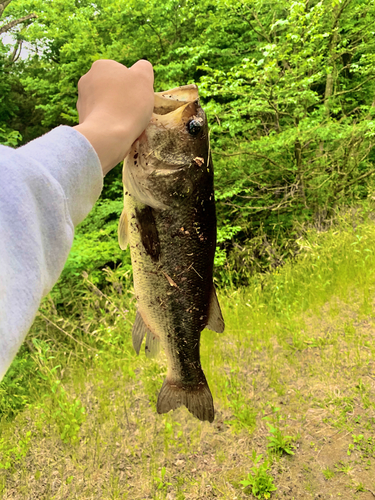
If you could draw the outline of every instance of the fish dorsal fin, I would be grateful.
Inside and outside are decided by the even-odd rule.
[[[147,332],[147,336],[146,340],[145,351],[146,357],[151,358],[156,357],[158,354],[160,350],[160,339],[148,329]]]
[[[206,327],[209,329],[218,333],[223,333],[225,326],[220,306],[217,297],[215,289],[213,284],[210,300],[209,308],[208,319]]]
[[[126,249],[129,242],[129,223],[127,214],[124,208],[123,210],[120,217],[118,228],[118,239],[121,250],[125,250]]]
[[[133,346],[137,354],[139,354],[140,349],[143,339],[145,335],[149,331],[143,320],[143,319],[139,311],[137,311],[135,320],[133,325],[132,332],[132,338]]]

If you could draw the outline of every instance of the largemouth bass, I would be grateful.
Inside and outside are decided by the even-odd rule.
[[[132,332],[134,349],[139,353],[143,339],[146,335],[145,355],[152,356],[157,355],[161,344],[165,351],[168,365],[167,375],[159,394],[157,404],[157,413],[165,413],[184,404],[197,419],[213,422],[214,416],[213,399],[201,366],[200,357],[200,332],[206,327],[217,332],[224,332],[224,323],[213,284],[213,265],[216,242],[216,222],[212,162],[209,147],[208,127],[205,114],[199,103],[198,88],[194,84],[155,94],[154,114],[147,128],[134,144],[124,161],[123,172],[124,198],[124,209],[120,219],[118,232],[120,248],[124,249],[130,244],[136,298],[138,309]]]

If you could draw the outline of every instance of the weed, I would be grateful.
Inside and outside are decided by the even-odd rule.
[[[375,457],[375,438],[372,436],[365,438],[363,434],[356,435],[352,434],[353,443],[349,444],[347,452],[349,456],[355,451],[361,452],[365,458],[371,457]]]
[[[6,442],[4,438],[0,438],[0,469],[10,469],[14,464],[16,462],[20,461],[24,457],[25,457],[29,448],[29,443],[31,439],[31,431],[27,431],[23,439],[20,439],[17,444],[13,446]]]
[[[41,414],[41,420],[44,421],[55,422],[58,428],[60,436],[63,442],[72,444],[78,442],[78,433],[82,424],[85,420],[85,410],[78,398],[70,403],[66,391],[61,384],[61,380],[57,379],[55,373],[61,366],[57,365],[50,369],[48,365],[48,361],[54,359],[54,356],[47,356],[50,347],[47,343],[36,339],[32,339],[33,343],[39,354],[37,359],[40,369],[40,376],[50,385],[51,393],[42,395],[42,402],[34,407],[38,410],[43,410]],[[41,429],[41,422],[37,425]]]
[[[348,463],[343,463],[345,462],[341,461],[337,464],[335,464],[335,468],[337,469],[337,472],[341,472],[347,475],[348,475],[352,472],[353,468],[352,464]]]
[[[316,480],[330,479],[329,488],[338,487],[337,497],[347,498],[340,473],[354,475],[360,467],[373,475],[375,451],[372,387],[367,377],[374,378],[372,359],[375,352],[370,336],[373,327],[372,318],[367,318],[366,331],[361,330],[349,294],[360,282],[359,299],[352,300],[355,307],[373,295],[370,282],[364,292],[368,269],[375,268],[375,254],[363,270],[361,254],[353,253],[363,242],[350,246],[356,236],[349,233],[311,235],[311,250],[274,272],[249,279],[250,285],[246,290],[223,290],[220,299],[228,335],[205,332],[201,341],[215,403],[216,418],[212,425],[195,421],[185,408],[164,416],[156,415],[155,403],[165,375],[165,359],[147,360],[143,352],[136,358],[131,343],[131,326],[135,311],[135,297],[128,278],[116,270],[108,274],[107,288],[103,288],[103,280],[86,279],[69,287],[61,280],[40,308],[45,316],[37,316],[27,344],[0,387],[0,413],[20,417],[11,422],[2,421],[0,445],[0,496],[14,490],[17,498],[25,497],[18,483],[28,484],[28,496],[43,496],[38,490],[45,478],[44,456],[55,470],[63,469],[63,485],[74,496],[96,497],[99,487],[105,489],[108,467],[113,468],[113,498],[129,497],[150,498],[150,482],[143,479],[150,476],[154,499],[207,498],[208,482],[213,485],[217,497],[235,499],[232,481],[247,494],[260,499],[271,498],[279,479],[281,486],[298,468],[307,471],[306,484],[296,484],[296,498],[304,498],[299,489],[316,494]],[[322,444],[320,431],[345,428],[354,436],[341,456],[345,461],[322,471],[315,457]],[[307,449],[299,456],[280,410],[281,400],[286,413],[300,413],[295,425],[306,425]],[[67,455],[67,447],[56,446],[62,454],[55,457],[46,444],[55,430],[60,440],[76,444],[72,460]],[[85,444],[78,443],[79,430],[85,419],[85,410],[79,399],[69,393],[68,387],[74,387],[75,393],[84,393],[91,416],[85,424]],[[41,410],[33,414],[32,426],[43,430],[47,438],[30,444],[35,435],[23,435],[33,407]],[[258,443],[259,434],[250,435],[256,427],[258,413],[267,423],[267,438]],[[272,477],[270,464],[275,456],[294,454],[292,460],[279,459],[277,480]],[[370,242],[375,236],[375,229],[373,225],[360,229]],[[245,451],[256,446],[263,446],[251,459]],[[52,487],[53,477],[46,477],[46,489]],[[359,460],[346,463],[358,454]],[[370,410],[362,411],[365,405],[372,405]],[[336,444],[334,438],[325,449]],[[309,469],[304,469],[307,454]],[[287,388],[285,397],[277,397]],[[79,489],[85,482],[85,491]],[[85,473],[80,466],[84,461]]]
[[[291,448],[295,447],[291,444],[295,439],[291,436],[284,436],[281,430],[275,427],[268,423],[267,424],[271,435],[267,437],[268,442],[267,447],[270,452],[276,454],[274,455],[280,456],[284,453],[291,455],[295,455]]]
[[[296,439],[291,436],[285,436],[282,432],[279,427],[280,422],[283,420],[280,412],[280,408],[273,405],[269,403],[271,410],[271,415],[265,415],[262,419],[267,421],[266,423],[269,429],[270,434],[267,438],[268,442],[267,447],[269,452],[275,454],[276,456],[280,456],[284,453],[291,455],[294,455],[292,442]],[[275,426],[268,422],[271,420],[275,425]]]
[[[24,409],[26,405],[32,401],[33,397],[31,389],[32,385],[32,380],[36,378],[35,373],[35,364],[32,359],[26,345],[23,345],[17,355],[5,376],[0,382],[0,417],[7,419],[11,418]]]
[[[252,459],[254,466],[250,469],[251,471],[248,475],[246,479],[239,482],[244,486],[245,491],[250,490],[253,496],[259,499],[269,499],[272,492],[278,490],[274,484],[274,478],[268,473],[269,467],[269,463],[266,459],[263,463],[259,463],[262,458],[263,454],[257,455],[254,450],[252,454]]]
[[[156,412],[156,405],[158,394],[162,386],[163,382],[165,378],[165,368],[164,363],[162,364],[156,362],[152,360],[145,360],[141,372],[141,379],[143,383],[145,393],[148,395],[151,405]]]
[[[335,476],[335,472],[331,469],[328,466],[327,468],[323,470],[323,474],[325,478],[326,479],[328,480],[334,477]]]
[[[175,433],[176,428],[180,428],[181,424],[175,421],[171,420],[172,421],[165,421],[164,428],[164,449],[166,456],[168,453],[171,444],[176,446],[178,439],[182,437],[182,431],[178,430],[176,434]]]
[[[365,492],[366,490],[363,484],[361,482],[359,483],[355,486],[355,491],[358,492]]]
[[[160,472],[160,476],[155,476],[154,478],[154,482],[156,490],[161,491],[167,491],[168,487],[172,485],[172,483],[170,483],[165,480],[166,472],[166,468],[167,467],[163,466]]]
[[[241,384],[238,379],[234,374],[235,370],[231,370],[231,374],[230,378],[225,380],[224,385],[229,408],[231,409],[234,417],[234,419],[225,421],[228,425],[231,425],[234,430],[239,431],[243,428],[246,428],[251,431],[255,426],[257,413],[244,395]]]

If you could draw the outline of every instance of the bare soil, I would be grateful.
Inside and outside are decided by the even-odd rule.
[[[21,438],[25,428],[32,431],[33,438],[27,456],[13,469],[0,471],[0,480],[6,484],[1,498],[5,500],[120,499],[144,500],[149,499],[183,500],[224,499],[236,500],[253,497],[240,483],[251,472],[253,451],[266,457],[269,432],[267,421],[277,425],[285,435],[293,436],[294,455],[275,456],[269,470],[277,489],[270,498],[294,500],[321,499],[370,500],[375,498],[375,361],[374,357],[375,319],[363,311],[354,296],[345,303],[334,298],[317,314],[309,313],[300,318],[302,326],[296,335],[273,338],[261,348],[252,350],[229,329],[226,335],[216,338],[214,348],[222,354],[223,363],[213,377],[221,382],[214,391],[216,417],[213,424],[197,422],[184,407],[164,416],[156,415],[155,396],[164,376],[156,370],[153,381],[150,375],[155,366],[140,356],[135,378],[129,378],[121,361],[106,369],[97,367],[82,375],[81,384],[65,388],[80,397],[88,416],[80,431],[80,442],[75,446],[63,443],[53,425],[39,428],[40,414],[29,409],[17,418]],[[239,425],[235,410],[233,391],[224,398],[225,383],[234,367],[243,399],[254,412],[254,419]],[[353,436],[364,436],[355,444]]]

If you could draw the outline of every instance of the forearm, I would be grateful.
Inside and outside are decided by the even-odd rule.
[[[95,150],[99,158],[104,176],[113,168],[124,159],[131,146],[129,138],[132,135],[127,132],[126,126],[114,128],[109,122],[106,123],[104,119],[100,117],[94,120],[87,120],[73,128],[82,134],[88,140]]]
[[[88,214],[101,192],[103,180],[99,162],[95,152],[87,141],[69,127],[58,127],[47,134],[15,150],[4,146],[0,146],[0,381],[6,372],[28,332],[38,309],[41,299],[49,292],[61,273],[70,250],[74,234],[74,228]]]

